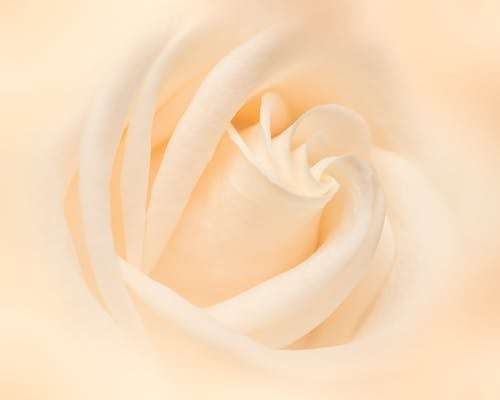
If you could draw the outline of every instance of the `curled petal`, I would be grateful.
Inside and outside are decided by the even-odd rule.
[[[230,136],[224,138],[214,158],[195,189],[172,238],[169,242],[152,276],[196,304],[206,306],[219,302],[295,266],[309,256],[317,246],[321,215],[325,206],[334,195],[337,187],[316,197],[300,195],[289,191],[256,166],[247,148],[242,144],[239,135],[233,132]]]
[[[80,148],[79,176],[80,192],[80,200],[84,235],[97,284],[104,303],[116,321],[133,332],[142,332],[142,323],[121,279],[117,257],[115,250],[111,225],[110,184],[115,156],[125,125],[128,112],[133,96],[145,69],[144,65],[139,65],[126,73],[125,78],[121,76],[117,78],[115,83],[109,86],[94,103],[83,132]]]
[[[296,53],[297,48],[291,45],[293,35],[288,28],[275,27],[261,33],[226,56],[211,72],[202,84],[176,128],[167,148],[153,187],[147,216],[144,261],[146,270],[150,271],[155,265],[164,247],[178,222],[191,194],[203,171],[213,155],[227,125],[247,98],[260,89],[284,64],[290,61],[290,56]],[[220,101],[214,102],[217,97]],[[282,67],[279,72],[284,72]]]
[[[272,93],[268,93],[263,96],[261,106],[260,123],[241,134],[242,140],[234,135],[230,135],[246,156],[264,174],[287,190],[303,196],[321,196],[330,191],[335,184],[328,176],[323,174],[328,163],[321,160],[334,156],[345,155],[354,155],[368,161],[370,145],[370,131],[363,118],[351,110],[343,106],[335,104],[328,104],[315,107],[307,112],[281,134],[271,137],[271,113],[280,115],[280,98]],[[311,168],[309,164],[319,164]]]
[[[308,332],[329,316],[345,297],[365,271],[376,247],[384,220],[384,209],[382,192],[370,168],[364,163],[352,157],[341,157],[334,160],[329,167],[330,172],[340,183],[341,189],[337,195],[343,198],[332,202],[332,207],[325,211],[324,230],[328,231],[325,242],[311,257],[298,266],[228,300],[206,309],[215,318],[234,329],[252,336],[267,344],[277,347],[285,346]]]
[[[121,180],[120,184],[123,213],[123,224],[127,258],[133,265],[141,265],[146,213],[147,192],[148,194],[151,144],[151,133],[158,100],[160,95],[168,98],[189,82],[195,76],[213,63],[219,55],[218,49],[225,48],[216,36],[213,41],[214,45],[208,55],[203,51],[208,33],[214,38],[213,26],[202,25],[177,35],[167,44],[151,67],[142,85],[127,129],[121,173]],[[162,140],[166,140],[171,132],[164,132]]]

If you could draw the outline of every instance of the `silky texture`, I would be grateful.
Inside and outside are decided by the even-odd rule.
[[[182,206],[182,193],[191,194],[191,204],[186,204],[172,241],[157,269],[163,283],[196,303],[212,306],[210,313],[222,323],[242,334],[247,334],[273,347],[282,347],[295,341],[310,331],[332,313],[360,278],[375,251],[384,216],[381,192],[369,167],[358,160],[334,156],[345,154],[366,156],[369,145],[369,132],[365,122],[351,111],[335,105],[318,107],[311,110],[275,138],[271,138],[268,97],[263,97],[260,123],[268,159],[260,162],[231,126],[228,136],[241,153],[231,157],[224,148],[214,154],[213,162],[223,161],[223,165],[210,167],[223,172],[205,172],[217,176],[207,183],[203,176],[195,191],[186,186],[200,175],[192,164],[201,162],[220,141],[220,133],[228,122],[215,112],[206,113],[196,102],[216,96],[213,91],[225,86],[232,75],[231,96],[244,99],[248,79],[268,80],[274,66],[259,65],[265,57],[254,50],[287,48],[296,27],[284,26],[267,30],[237,48],[216,65],[204,80],[172,133],[154,181],[149,202],[146,206],[148,163],[139,159],[149,158],[148,141],[143,139],[142,153],[136,154],[134,138],[147,134],[152,125],[153,107],[144,112],[148,96],[139,97],[131,115],[124,144],[120,186],[125,233],[131,230],[126,221],[137,215],[137,208],[147,207],[135,229],[146,231],[144,239],[125,234],[125,250],[129,263],[137,265],[143,242],[145,251],[144,268],[149,269],[148,249],[176,225],[175,209]],[[137,314],[119,276],[119,255],[114,253],[107,185],[111,182],[112,164],[124,126],[127,102],[131,102],[138,79],[127,70],[125,75],[95,105],[82,136],[79,171],[79,191],[86,245],[100,295],[114,320],[127,329],[138,329]],[[149,82],[160,84],[164,69],[156,66],[177,62],[176,54],[164,50],[147,74],[143,92],[152,95]],[[127,182],[142,183],[142,188],[134,188],[134,194],[142,193],[142,201],[125,198]],[[139,166],[125,168],[133,162],[131,152],[143,166],[142,176],[127,177],[127,172],[140,170]],[[224,226],[224,217],[252,218],[255,228],[244,220]],[[315,194],[313,186],[326,179],[332,187],[324,189],[325,193]],[[163,230],[148,238],[149,224]],[[222,304],[212,304],[226,298],[225,287],[229,287],[231,299]],[[173,46],[178,45],[185,53],[183,39],[174,39]],[[222,103],[221,112],[231,112],[231,106]],[[256,267],[263,271],[255,276],[245,276],[246,270],[256,275]],[[275,63],[286,63],[288,58],[273,58]],[[234,198],[228,190],[237,192],[243,199]],[[229,238],[217,240],[218,231]],[[336,190],[340,187],[339,199],[333,200]],[[201,209],[193,216],[189,211],[194,208]],[[104,159],[90,159],[101,153]],[[245,202],[249,202],[254,209],[246,209]],[[261,230],[266,230],[269,236],[262,236]],[[148,214],[154,215],[148,225]],[[241,66],[249,62],[248,70]],[[209,224],[206,230],[199,224]],[[190,109],[193,116],[189,123]]]
[[[50,129],[36,129],[39,135],[19,139],[18,170],[5,167],[6,187],[5,241],[2,295],[2,346],[6,369],[0,388],[4,397],[51,398],[300,398],[496,398],[498,346],[499,327],[494,317],[496,284],[487,254],[489,235],[480,241],[476,232],[490,232],[476,199],[497,196],[491,185],[493,158],[485,158],[486,134],[472,141],[467,135],[475,121],[445,112],[404,80],[416,72],[386,81],[393,71],[373,54],[404,54],[379,25],[366,23],[369,5],[358,9],[326,2],[311,3],[305,16],[318,16],[313,27],[293,12],[304,11],[304,4],[273,2],[262,6],[268,15],[240,25],[226,22],[237,16],[249,17],[245,6],[216,2],[210,7],[226,11],[214,19],[200,2],[196,9],[206,17],[169,24],[169,32],[163,32],[165,6],[151,1],[149,8],[126,2],[121,15],[136,25],[116,22],[117,32],[136,39],[123,45],[125,57],[109,54],[109,73],[96,89],[82,90],[81,109],[68,104],[67,113],[56,125],[43,107]],[[471,161],[466,175],[475,179],[467,184],[456,179],[456,171],[467,155]],[[170,4],[172,20],[186,12],[180,4]],[[44,339],[33,339],[32,331],[43,332]],[[367,44],[370,36],[378,37],[380,42]],[[461,140],[475,145],[449,145]],[[274,17],[290,14],[290,21]]]

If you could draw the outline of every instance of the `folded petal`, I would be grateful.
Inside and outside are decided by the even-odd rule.
[[[261,33],[226,56],[211,72],[204,81],[177,126],[171,138],[153,186],[147,217],[144,261],[147,272],[153,268],[179,220],[193,190],[203,171],[213,155],[227,125],[248,97],[261,88],[279,69],[281,73],[287,73],[283,66],[290,62],[290,56],[298,51],[297,46],[292,45],[294,36],[288,28],[274,27]],[[214,98],[220,100],[214,103]]]
[[[210,25],[201,25],[178,34],[169,41],[151,67],[141,87],[127,130],[121,172],[121,180],[120,184],[123,215],[123,225],[127,257],[130,262],[135,265],[141,265],[146,213],[146,206],[149,183],[149,173],[153,123],[160,95],[168,99],[192,80],[196,76],[213,64],[221,54],[220,48],[225,49],[224,41],[212,32],[214,27]],[[206,38],[209,34],[213,39],[213,44],[209,53],[205,52],[206,44]],[[166,140],[171,131],[164,129],[162,140]]]
[[[328,170],[342,186],[323,216],[322,229],[325,241],[312,256],[296,267],[264,282],[241,294],[207,309],[215,318],[236,330],[247,334],[271,346],[278,347],[287,345],[305,334],[327,318],[347,295],[366,270],[378,242],[384,218],[384,209],[382,192],[371,169],[363,161],[350,157],[341,157],[334,160]]]

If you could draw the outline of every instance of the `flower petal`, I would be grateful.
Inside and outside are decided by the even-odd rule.
[[[80,200],[85,239],[99,290],[105,303],[116,322],[134,332],[142,332],[142,323],[121,279],[117,257],[115,250],[111,225],[110,184],[115,156],[124,129],[129,108],[137,87],[150,60],[145,60],[129,67],[106,88],[94,102],[82,134],[79,166]]]
[[[325,206],[335,194],[335,189],[315,197],[302,195],[291,192],[274,181],[251,161],[252,154],[245,151],[244,144],[236,142],[240,135],[234,134],[224,138],[211,162],[193,192],[173,235],[153,272],[152,276],[197,305],[211,305],[235,295],[297,265],[309,256],[317,246],[321,215]]]
[[[216,148],[224,132],[227,125],[247,98],[255,92],[279,70],[281,74],[286,73],[283,66],[290,62],[290,56],[299,51],[289,28],[275,27],[264,31],[229,54],[215,67],[202,84],[176,128],[167,148],[153,187],[147,217],[144,259],[146,271],[151,271],[180,218],[183,210],[187,203],[190,195]],[[214,102],[215,97],[220,101]]]
[[[207,309],[215,318],[234,329],[247,334],[271,346],[279,347],[287,345],[305,334],[316,326],[332,313],[364,273],[376,247],[384,220],[384,209],[382,192],[370,168],[364,163],[352,157],[339,157],[329,168],[331,173],[340,183],[341,189],[329,209],[325,210],[323,228],[326,241],[311,257],[295,268],[279,275],[235,297]],[[341,195],[342,200],[336,198]]]
[[[213,26],[201,25],[193,29],[189,29],[177,35],[167,44],[151,67],[140,90],[127,130],[121,173],[121,199],[123,211],[123,224],[127,258],[133,265],[140,265],[142,257],[142,250],[145,224],[147,195],[149,183],[149,174],[151,146],[151,133],[158,100],[160,94],[168,98],[185,85],[195,76],[213,63],[220,55],[222,46],[218,37],[214,35]],[[207,34],[214,38],[214,45],[209,53],[204,51]]]

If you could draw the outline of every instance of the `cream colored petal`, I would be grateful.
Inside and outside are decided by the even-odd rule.
[[[335,346],[350,343],[373,307],[392,269],[395,254],[394,237],[389,218],[386,214],[383,230],[375,253],[366,272],[339,307],[319,326],[291,346],[294,349],[306,349]]]
[[[301,116],[294,125],[290,128],[292,137],[292,147],[294,148],[306,142],[308,143],[310,163],[315,163],[326,157],[337,155],[355,155],[368,161],[371,144],[371,137],[369,127],[362,117],[350,109],[341,105],[335,104],[327,104],[314,107]]]
[[[185,299],[178,295],[174,291],[151,278],[124,260],[120,258],[120,268],[122,276],[128,286],[144,304],[156,313],[160,319],[166,322],[166,327],[170,325],[177,329],[184,331],[187,335],[192,336],[198,341],[216,346],[217,349],[223,348],[236,355],[257,360],[263,356],[264,346],[235,332],[228,330],[200,308],[194,306]],[[167,333],[162,326],[150,326],[156,336],[163,336]]]
[[[323,224],[335,224],[335,227],[326,225],[323,229],[331,229],[328,239],[312,256],[303,263],[290,271],[283,273],[233,298],[207,309],[214,317],[234,329],[250,335],[271,346],[280,347],[288,344],[305,334],[325,319],[345,297],[365,271],[376,247],[382,226],[384,214],[382,193],[370,168],[360,161],[349,157],[340,157],[330,167],[330,172],[339,181],[342,188],[338,195],[343,197],[334,208],[337,198],[332,203],[332,209],[325,212]]]
[[[190,28],[178,34],[167,44],[151,67],[140,90],[127,130],[124,155],[121,173],[121,199],[123,210],[123,221],[127,258],[132,264],[137,265],[141,263],[147,199],[150,155],[151,151],[151,133],[155,114],[160,94],[164,97],[168,98],[185,86],[188,82],[213,63],[220,55],[224,40],[214,33],[214,26],[202,24],[194,28]],[[212,37],[213,45],[210,52],[206,51],[206,36]],[[167,139],[170,132],[163,132],[163,140]]]
[[[315,179],[311,172],[308,157],[308,149],[307,142],[293,151],[292,156],[293,170],[298,188],[301,188],[301,193],[306,196],[315,197],[324,195],[331,190],[331,186],[322,184],[321,179]]]
[[[267,92],[262,98],[259,124],[242,132],[243,141],[246,145],[242,145],[240,140],[233,136],[240,148],[255,165],[266,175],[289,191],[306,196],[322,195],[330,189],[332,183],[327,176],[321,176],[328,163],[321,160],[336,155],[356,155],[361,158],[368,159],[370,144],[370,132],[368,126],[362,117],[346,107],[335,104],[328,104],[314,107],[299,118],[283,132],[273,137],[271,135],[271,115],[276,113],[278,118],[283,115],[283,100],[278,96]],[[310,169],[309,164],[318,164]]]
[[[323,174],[324,169],[315,174],[315,168],[309,165],[306,143],[296,150],[291,149],[287,140],[283,140],[280,134],[267,143],[262,139],[264,135],[260,123],[239,134],[230,124],[228,128],[229,137],[238,147],[242,155],[264,176],[271,182],[284,190],[300,197],[311,198],[331,197],[335,192],[338,185],[334,179]]]
[[[253,156],[230,139],[237,138],[234,134],[224,138],[213,160],[194,191],[181,219],[152,276],[196,304],[206,306],[228,298],[298,264],[309,256],[317,248],[320,219],[324,207],[335,193],[335,190],[313,197],[306,197],[290,192],[271,179],[249,159]]]
[[[431,315],[454,288],[453,282],[459,280],[461,271],[457,267],[461,261],[461,254],[458,224],[452,215],[453,210],[430,180],[413,164],[398,154],[375,148],[373,152],[374,165],[384,184],[388,208],[395,239],[396,252],[391,273],[382,291],[380,298],[359,333],[360,339],[379,333],[408,329],[408,324],[414,324],[425,315]]]
[[[221,138],[228,123],[247,98],[274,75],[280,66],[280,73],[287,73],[282,67],[290,62],[290,55],[299,50],[289,30],[275,27],[265,31],[230,53],[215,67],[205,80],[177,126],[167,148],[153,187],[147,216],[144,266],[148,272],[153,268],[161,252],[177,224],[193,190],[199,178],[213,154]]]
[[[269,174],[273,174],[274,179],[276,179],[273,166],[275,156],[274,155],[272,140],[272,129],[273,121],[277,119],[282,121],[280,125],[284,124],[288,114],[283,99],[279,96],[273,93],[267,93],[262,96],[261,101],[259,120],[259,126],[254,129],[250,130],[249,134],[255,136],[252,141],[256,145],[252,147],[253,152],[258,160],[258,164]]]
[[[230,125],[229,136],[241,152],[236,155],[227,140],[220,147],[213,162],[193,194],[175,233],[154,272],[154,277],[195,303],[205,305],[234,295],[267,279],[275,280],[274,275],[298,264],[313,252],[319,234],[323,237],[326,229],[319,230],[319,213],[336,190],[337,184],[334,177],[342,167],[342,162],[335,158],[321,160],[313,168],[309,168],[309,140],[312,140],[313,155],[345,151],[365,156],[369,142],[369,132],[362,118],[344,107],[331,105],[317,107],[301,118],[282,134],[271,139],[271,116],[273,109],[280,105],[277,96],[265,95],[261,107],[261,122],[240,137]],[[283,343],[281,337],[270,345],[284,345],[314,328],[321,320],[316,317],[299,329],[300,333],[283,327],[288,336]],[[231,326],[237,330],[253,335],[266,342],[265,334],[256,332],[263,329],[252,324],[271,324],[270,320],[256,322],[249,317],[250,328]],[[346,278],[350,286],[338,289],[339,298],[329,312],[344,298],[360,276],[352,272]],[[378,191],[368,178],[368,185],[357,190],[368,190],[368,198]],[[292,146],[296,134],[304,143],[293,151]],[[315,134],[306,135],[305,129],[322,129]],[[339,138],[339,146],[323,132],[327,132],[334,139]],[[330,228],[328,213],[324,224]],[[293,203],[304,204],[298,209]],[[368,226],[372,220],[368,214]],[[320,140],[313,141],[319,134]],[[375,226],[382,224],[380,219]]]
[[[262,99],[260,124],[254,128],[257,132],[251,130],[242,134],[257,159],[256,165],[290,191],[307,196],[326,193],[331,183],[326,176],[321,176],[327,165],[321,160],[336,155],[354,155],[368,160],[370,144],[370,131],[363,118],[351,110],[343,106],[335,104],[328,104],[314,107],[301,116],[285,131],[271,139],[270,119],[269,115],[274,109],[278,109],[276,96],[265,94]],[[323,169],[317,166],[310,168],[309,164],[316,164],[323,165]]]
[[[90,258],[98,286],[103,299],[114,319],[120,324],[135,332],[141,331],[141,325],[140,318],[132,302],[120,277],[118,260],[115,250],[111,228],[110,189],[110,183],[115,156],[125,125],[127,115],[135,93],[145,69],[144,64],[138,63],[133,67],[125,70],[124,75],[117,78],[95,101],[86,122],[82,136],[80,148],[79,176],[80,180],[80,198],[84,232]]]

